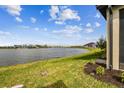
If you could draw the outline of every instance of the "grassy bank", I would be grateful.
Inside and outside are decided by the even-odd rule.
[[[22,84],[24,85],[24,87],[62,87],[74,87],[72,88],[81,87],[116,87],[116,86],[99,81],[90,76],[85,74],[83,71],[84,65],[88,62],[92,62],[102,54],[102,51],[98,49],[97,50],[93,50],[90,52],[85,54],[81,54],[76,56],[64,58],[60,58],[47,60],[39,61],[26,64],[16,65],[17,66],[0,67],[0,87],[10,87],[15,85]]]

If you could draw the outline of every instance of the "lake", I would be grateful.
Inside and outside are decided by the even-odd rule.
[[[26,63],[38,60],[47,59],[54,58],[63,57],[70,56],[82,53],[84,53],[88,52],[88,50],[75,48],[43,48],[39,49],[0,49],[0,66],[6,66],[20,64]]]

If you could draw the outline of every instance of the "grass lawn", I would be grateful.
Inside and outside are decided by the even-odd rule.
[[[47,60],[39,61],[26,64],[22,64],[14,66],[0,67],[0,87],[10,87],[15,85],[22,84],[25,86],[23,87],[39,87],[37,88],[46,87],[65,87],[74,88],[78,88],[95,87],[93,88],[102,87],[117,87],[111,84],[102,82],[97,80],[90,76],[85,74],[83,71],[84,65],[88,62],[92,62],[98,57],[102,54],[102,51],[98,49],[97,50],[93,50],[88,53],[85,54],[81,54],[76,56],[63,58],[59,58]]]

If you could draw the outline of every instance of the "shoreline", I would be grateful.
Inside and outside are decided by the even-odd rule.
[[[97,49],[84,54],[80,54],[75,56],[59,58],[54,58],[54,59],[38,61],[30,63],[15,65],[17,66],[0,67],[0,81],[1,79],[0,87],[11,87],[17,85],[24,85],[24,88],[62,88],[66,88],[64,87],[70,88],[74,88],[79,87],[77,88],[90,87],[94,88],[103,87],[105,88],[112,87],[110,88],[117,87],[117,86],[100,81],[98,81],[90,76],[86,75],[83,71],[84,67],[87,62],[92,62],[102,54],[102,51],[98,49]]]

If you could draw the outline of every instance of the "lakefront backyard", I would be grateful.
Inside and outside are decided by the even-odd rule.
[[[90,75],[89,75],[84,72],[85,66],[88,62],[92,62],[94,63],[96,59],[103,55],[103,50],[99,49],[92,49],[94,50],[90,50],[88,53],[80,54],[73,56],[69,57],[57,58],[47,60],[43,60],[30,63],[23,64],[19,64],[14,66],[10,66],[0,67],[0,87],[11,87],[17,85],[23,85],[23,87],[27,88],[27,87],[46,88],[99,88],[97,87],[101,88],[116,87],[118,86],[112,84],[108,82],[108,83],[103,82],[96,79]]]

